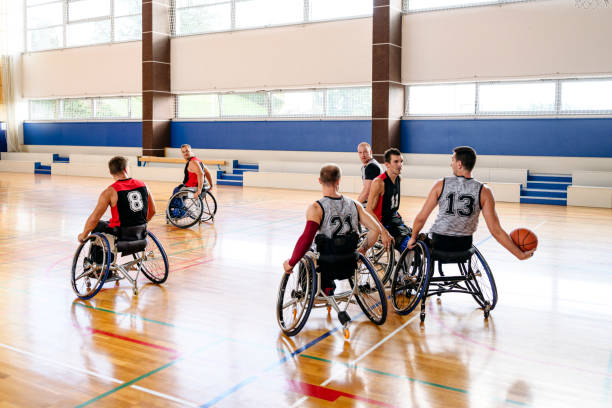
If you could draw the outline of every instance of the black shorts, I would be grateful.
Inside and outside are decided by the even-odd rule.
[[[409,238],[412,234],[412,230],[404,224],[402,219],[400,215],[396,213],[396,214],[389,219],[384,225],[388,231],[395,241],[395,248],[400,251],[402,251],[402,243],[407,237]]]
[[[440,251],[451,252],[456,252],[465,251],[469,250],[472,246],[472,236],[451,236],[432,233],[432,244],[433,248]]]
[[[99,221],[97,225],[92,232],[103,233],[114,235],[118,237],[119,235],[119,228],[115,227],[108,227],[109,221]]]

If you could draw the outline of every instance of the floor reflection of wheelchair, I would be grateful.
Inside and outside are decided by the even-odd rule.
[[[395,266],[391,287],[391,297],[394,308],[398,313],[403,315],[411,313],[421,301],[421,307],[420,318],[422,323],[425,319],[425,313],[426,298],[435,295],[440,296],[444,293],[464,293],[472,295],[479,306],[483,309],[484,317],[488,318],[490,311],[494,309],[497,302],[497,291],[492,273],[486,261],[477,248],[473,246],[467,251],[455,252],[439,251],[434,249],[430,250],[424,242],[418,241],[417,246],[411,250],[404,250]],[[443,269],[443,265],[456,265],[458,274],[448,275]],[[434,276],[437,264],[438,276]]]
[[[333,295],[327,296],[322,289],[320,276],[321,272],[316,270],[316,265],[319,259],[319,254],[309,251],[300,261],[295,271],[290,274],[283,274],[280,285],[277,303],[277,319],[280,327],[286,335],[293,336],[299,333],[304,326],[313,308],[327,307],[329,313],[332,307],[337,313],[340,321],[344,328],[345,339],[349,339],[349,331],[348,326],[351,319],[347,312],[349,304],[356,302],[364,313],[374,324],[381,325],[386,321],[387,304],[383,286],[370,262],[363,255],[356,253],[347,256],[358,256],[357,267],[352,275],[348,278],[350,289]]]
[[[80,299],[89,299],[96,295],[106,283],[115,281],[118,286],[120,280],[126,279],[132,286],[134,294],[138,294],[137,281],[140,271],[152,282],[158,284],[165,282],[168,276],[169,266],[166,254],[159,240],[143,226],[121,227],[121,241],[113,235],[102,233],[93,233],[78,247],[73,259],[71,281],[74,292]],[[120,256],[125,258],[131,256],[126,262],[118,263]]]
[[[210,220],[214,221],[214,217],[217,211],[217,203],[215,198],[209,190],[205,190],[199,197],[195,197],[195,188],[181,188],[178,192],[172,195],[168,201],[168,205],[166,211],[166,220],[178,228],[188,228],[200,222],[205,222]]]

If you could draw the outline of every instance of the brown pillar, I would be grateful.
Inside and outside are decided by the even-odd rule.
[[[170,120],[173,116],[174,110],[174,100],[170,92],[170,0],[143,0],[142,5],[142,80],[143,114],[142,139],[143,155],[164,156],[165,152],[164,148],[170,146]]]
[[[401,83],[401,42],[402,0],[374,0],[373,19],[372,76],[372,148],[375,158],[382,162],[382,155],[386,149],[393,147],[400,148],[400,121],[404,111],[404,87]]]

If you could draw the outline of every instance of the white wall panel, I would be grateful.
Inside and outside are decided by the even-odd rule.
[[[372,18],[364,18],[329,22],[210,34],[173,38],[171,44],[172,69],[171,74],[172,91],[176,93],[203,91],[253,89],[267,89],[367,84],[371,83],[371,66]]]
[[[546,77],[606,74],[612,73],[612,7],[593,9],[576,8],[573,0],[551,0],[509,4],[498,6],[473,7],[404,15],[402,29],[402,83],[409,83],[531,77]]]
[[[29,98],[80,96],[118,95],[127,94],[140,94],[142,86],[141,42],[127,42],[129,43],[108,44],[31,53],[23,55],[23,89],[24,97]]]

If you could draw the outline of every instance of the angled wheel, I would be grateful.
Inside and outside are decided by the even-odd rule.
[[[358,304],[362,310],[371,321],[377,325],[381,325],[385,322],[387,314],[387,302],[383,286],[372,264],[361,254],[359,254],[359,260],[357,269],[354,275],[349,278],[352,289],[357,285],[357,289],[355,296]]]
[[[146,277],[152,282],[158,284],[164,283],[167,280],[169,271],[169,265],[167,256],[161,244],[155,235],[151,232],[147,231],[148,240],[144,253],[133,254],[135,259],[141,256],[146,256],[146,260],[142,261],[141,270]]]
[[[383,286],[389,282],[393,270],[395,257],[395,250],[392,248],[385,248],[379,238],[376,243],[366,252],[366,256],[374,268]],[[365,231],[360,234],[359,246],[361,246],[367,235],[367,231]]]
[[[203,222],[213,219],[217,211],[217,203],[215,198],[210,191],[207,190],[205,195],[201,198],[202,202],[202,206],[203,210],[201,220]]]
[[[473,247],[475,252],[467,262],[459,264],[459,268],[462,274],[468,277],[466,283],[473,293],[472,295],[478,304],[485,312],[487,316],[489,311],[495,308],[498,298],[496,286],[492,272],[488,264],[476,247]]]
[[[89,299],[96,295],[100,290],[108,277],[111,259],[111,254],[109,242],[103,234],[98,233],[94,233],[89,236],[85,242],[80,244],[75,253],[72,265],[71,274],[71,281],[74,292],[80,299]]]
[[[277,321],[282,331],[289,336],[293,336],[300,332],[305,324],[311,311],[317,287],[316,276],[314,262],[310,256],[306,255],[300,261],[296,269],[290,274],[283,273],[279,289],[277,303]]]
[[[186,191],[180,191],[173,195],[172,195],[168,202],[168,206],[166,210],[166,217],[171,224],[179,228],[188,228],[199,222],[203,213],[203,207],[201,199],[194,197],[193,193]]]
[[[407,249],[403,251],[396,265],[392,279],[391,290],[391,297],[393,306],[397,313],[401,315],[405,315],[413,311],[420,301],[429,282],[429,276],[430,258],[427,246],[422,241],[417,241],[417,245],[411,250]]]

